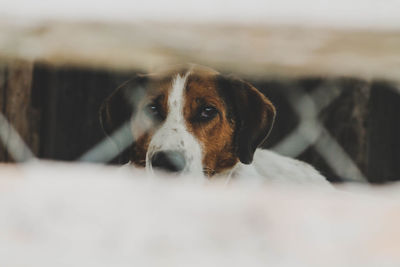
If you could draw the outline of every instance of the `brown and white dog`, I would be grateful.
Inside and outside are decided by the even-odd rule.
[[[272,128],[276,112],[272,103],[251,84],[230,76],[225,76],[209,68],[191,65],[155,74],[139,75],[121,86],[108,97],[101,108],[101,118],[103,127],[108,134],[127,121],[134,141],[129,150],[129,159],[135,166],[144,167],[151,173],[156,169],[181,174],[188,174],[192,177],[248,177],[278,181],[286,181],[326,183],[326,179],[308,164],[258,148],[264,142]]]

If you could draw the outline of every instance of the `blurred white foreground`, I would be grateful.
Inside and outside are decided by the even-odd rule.
[[[270,185],[256,186],[244,183],[232,183],[226,186],[218,182],[211,182],[203,185],[186,183],[171,179],[147,179],[142,172],[97,165],[50,163],[46,162],[23,165],[0,165],[0,266],[191,266],[400,266],[400,187],[395,185],[390,188],[359,188],[331,190],[315,187],[297,187],[286,185]]]

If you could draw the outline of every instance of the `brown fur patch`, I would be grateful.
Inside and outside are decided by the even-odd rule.
[[[216,74],[200,71],[192,74],[188,77],[186,89],[184,110],[183,112],[187,128],[196,138],[201,143],[203,150],[203,167],[206,175],[210,176],[228,169],[234,166],[238,161],[234,152],[233,141],[234,127],[233,122],[228,121],[227,114],[227,109],[224,102],[218,94],[214,78]],[[203,122],[193,121],[200,108],[205,105],[214,107],[218,110],[218,114],[211,121]]]
[[[145,134],[138,138],[134,144],[133,143],[132,148],[130,156],[131,161],[135,166],[140,167],[145,167],[146,163],[146,157],[147,149],[149,145],[151,139],[151,135],[149,133],[145,133]]]

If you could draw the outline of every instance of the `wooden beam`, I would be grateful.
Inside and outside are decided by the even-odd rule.
[[[7,65],[3,65],[0,75],[1,82],[0,85],[0,105],[1,111],[9,123],[18,133],[24,142],[29,144],[30,149],[37,153],[39,146],[39,129],[38,120],[39,118],[37,112],[32,106],[32,97],[31,93],[33,64],[25,61],[9,61]],[[0,161],[7,161],[18,160],[13,158],[6,150],[4,145],[2,144],[0,148]],[[3,141],[8,144],[15,143],[15,137],[9,129],[8,129]],[[26,157],[31,153],[21,144],[14,148],[19,151],[22,158]],[[3,128],[8,126],[2,125]]]
[[[58,21],[27,24],[15,24],[8,20],[0,25],[0,58],[21,58],[56,65],[68,65],[103,68],[129,69],[150,71],[156,67],[171,64],[191,62],[207,65],[220,70],[254,77],[277,76],[349,76],[370,79],[400,80],[400,32],[395,30],[367,30],[285,26],[261,25],[257,24],[241,25],[217,23],[213,24],[147,23],[66,22]]]

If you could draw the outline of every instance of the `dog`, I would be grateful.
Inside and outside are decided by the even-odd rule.
[[[136,76],[118,88],[105,100],[100,109],[100,119],[106,134],[111,135],[115,129],[124,125],[128,127],[132,142],[128,150],[128,158],[131,164],[144,168],[151,173],[160,170],[176,175],[182,175],[205,178],[229,177],[254,178],[270,181],[285,181],[305,183],[328,183],[320,173],[307,163],[283,156],[271,151],[259,148],[266,140],[272,128],[275,119],[276,109],[269,99],[249,83],[233,76],[224,75],[210,68],[197,65],[187,65],[156,73]]]

